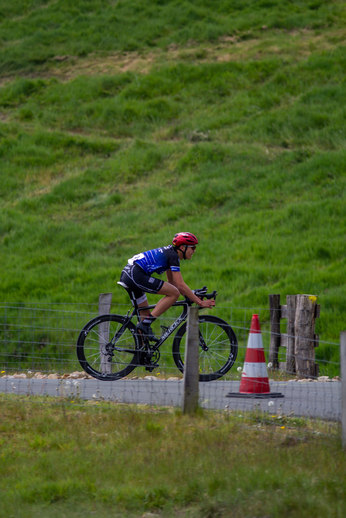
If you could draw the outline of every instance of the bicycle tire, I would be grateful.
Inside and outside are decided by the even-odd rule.
[[[105,361],[101,362],[101,354],[102,340],[106,343],[101,337],[99,325],[103,323],[109,323],[109,337],[113,337],[119,330],[125,321],[125,317],[118,315],[102,315],[96,317],[86,324],[80,333],[77,342],[77,357],[81,366],[85,372],[97,379],[107,381],[120,379],[131,373],[138,364],[138,354],[113,350],[114,355],[111,362]],[[135,350],[139,350],[139,341],[136,334],[136,330],[135,326],[132,322],[128,322],[116,345],[120,347],[132,348]]]
[[[199,353],[199,371],[200,369],[199,381],[204,382],[208,382],[218,379],[226,374],[231,368],[236,360],[238,349],[237,337],[229,324],[220,318],[209,315],[201,315],[199,318],[199,332],[208,348],[208,351],[203,351],[201,346]],[[174,338],[173,345],[173,357],[176,365],[181,372],[184,373],[184,365],[186,338],[186,329],[187,323],[185,322],[178,330]]]

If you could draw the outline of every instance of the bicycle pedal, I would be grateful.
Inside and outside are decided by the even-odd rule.
[[[146,366],[145,369],[146,370],[150,372],[152,372],[154,368],[160,367],[159,366],[159,364],[151,364],[150,366]]]

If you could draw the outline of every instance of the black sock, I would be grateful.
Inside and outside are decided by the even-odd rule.
[[[156,317],[155,317],[150,314],[149,316],[146,316],[142,322],[144,325],[149,326],[156,320]]]

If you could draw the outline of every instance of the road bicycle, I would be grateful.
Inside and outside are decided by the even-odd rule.
[[[137,331],[133,319],[140,321],[140,310],[154,308],[155,304],[139,308],[131,290],[124,282],[118,282],[129,294],[133,307],[125,316],[113,314],[108,314],[97,316],[85,325],[79,335],[77,342],[77,356],[81,366],[89,375],[100,380],[118,380],[128,375],[137,367],[143,367],[150,372],[155,368],[159,367],[160,347],[172,333],[176,331],[173,342],[173,359],[178,369],[183,373],[184,369],[188,308],[192,305],[192,301],[186,297],[182,300],[175,302],[173,306],[182,308],[182,312],[169,327],[161,325],[162,335],[154,344]],[[236,336],[230,325],[220,318],[210,315],[199,315],[199,380],[204,382],[215,380],[225,375],[232,367],[237,357],[238,345]],[[215,299],[218,292],[207,293],[207,286],[193,292],[201,299]]]

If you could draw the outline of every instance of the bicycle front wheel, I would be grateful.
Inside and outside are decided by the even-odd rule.
[[[209,315],[199,316],[199,332],[200,336],[199,349],[199,370],[200,372],[199,381],[213,381],[225,375],[231,368],[236,360],[238,349],[237,339],[233,330],[229,324],[220,318]],[[186,322],[178,330],[175,336],[173,344],[173,357],[176,365],[181,372],[184,372],[184,363],[186,343]]]
[[[135,330],[137,330],[132,322],[128,322],[122,330],[126,318],[119,315],[102,315],[95,318],[85,325],[79,335],[77,342],[77,356],[81,366],[87,373],[95,378],[102,380],[118,380],[129,374],[138,364],[138,355],[136,351],[139,349],[138,340]],[[115,349],[110,343],[116,337]],[[110,351],[114,356],[110,356]]]

